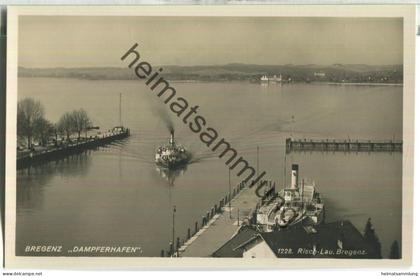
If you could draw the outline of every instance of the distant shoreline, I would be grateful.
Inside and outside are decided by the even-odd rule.
[[[156,66],[164,69],[159,75],[172,82],[211,82],[248,81],[254,83],[260,83],[261,77],[273,78],[278,75],[287,83],[303,83],[307,82],[312,83],[318,82],[343,84],[342,80],[353,85],[370,84],[376,85],[384,83],[388,83],[393,85],[403,82],[403,69],[402,65],[350,65],[337,64],[331,65],[263,65],[241,64],[229,64],[225,65],[191,66]],[[88,80],[137,80],[136,72],[128,68],[112,67],[66,68],[32,68],[18,67],[18,77],[41,77],[70,78]]]
[[[346,82],[342,83],[338,82],[329,82],[326,84],[331,85],[340,85],[347,86],[351,85],[358,86],[403,86],[403,83],[356,83]]]
[[[282,85],[305,84],[318,84],[327,85],[348,86],[352,86],[350,85],[357,86],[403,86],[403,83],[367,83],[369,82],[363,83],[359,82],[357,83],[347,82],[341,83],[343,82],[329,82],[317,81],[313,82],[295,81],[297,82],[285,83],[279,83],[273,84],[270,86]],[[18,78],[45,78],[66,79],[70,79],[90,81],[132,81],[135,79],[122,79],[102,78],[104,79],[96,78],[87,78],[68,76],[18,76]],[[263,85],[262,83],[257,81],[243,80],[227,80],[223,79],[219,80],[215,79],[211,80],[189,80],[169,79],[166,80],[176,83],[200,83],[223,82],[230,82],[232,83],[237,82]]]

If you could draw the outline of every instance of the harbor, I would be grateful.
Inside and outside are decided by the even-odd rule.
[[[100,126],[100,130],[88,131],[87,137],[94,136],[100,131],[104,134],[119,124],[118,102],[121,85],[125,87],[122,100],[124,127],[130,128],[130,138],[115,140],[85,154],[76,154],[57,162],[39,162],[35,169],[18,171],[17,255],[28,255],[24,251],[25,245],[50,235],[49,243],[59,241],[68,249],[89,239],[93,244],[114,246],[125,245],[141,245],[144,257],[160,257],[163,249],[165,257],[170,249],[169,242],[175,240],[172,247],[177,247],[178,239],[180,256],[196,254],[211,255],[238,231],[238,208],[240,222],[249,217],[260,199],[247,186],[236,190],[242,179],[232,172],[231,184],[236,196],[232,196],[230,217],[229,201],[224,200],[229,195],[228,172],[224,162],[218,158],[209,157],[198,136],[192,135],[190,129],[174,116],[175,142],[193,154],[193,161],[188,168],[168,181],[157,168],[155,156],[159,147],[168,145],[170,133],[160,117],[153,111],[160,102],[153,104],[156,97],[147,88],[132,81],[108,81],[106,86],[100,81],[24,78],[21,85],[22,91],[19,95],[21,99],[35,95],[46,107],[45,118],[57,123],[64,112],[84,108],[96,126]],[[260,147],[260,172],[264,170],[275,179],[277,192],[289,186],[292,161],[300,166],[300,174],[316,181],[316,191],[321,194],[326,210],[326,223],[349,219],[362,232],[369,215],[380,233],[385,258],[392,242],[399,239],[399,194],[401,154],[395,151],[388,154],[347,154],[343,151],[328,155],[321,151],[294,151],[287,154],[286,173],[283,168],[286,138],[292,133],[294,137],[346,137],[343,125],[356,125],[361,137],[373,137],[384,140],[396,133],[396,140],[400,139],[398,129],[399,118],[390,112],[399,98],[399,87],[380,87],[375,95],[363,100],[355,109],[346,109],[347,94],[327,86],[297,84],[280,86],[274,85],[263,88],[258,84],[232,83],[177,83],[177,88],[188,98],[201,102],[211,96],[213,100],[207,103],[209,109],[217,111],[208,116],[224,137],[232,139],[232,146],[255,167],[256,161],[256,146]],[[343,120],[337,120],[317,104],[321,98],[329,98],[338,103],[333,110],[344,114]],[[381,102],[383,93],[387,93],[392,99],[383,104],[383,108],[374,111],[368,121],[353,115],[365,112],[375,103]],[[388,197],[391,193],[394,200],[384,202],[361,201],[355,207],[353,199],[370,193],[373,188],[377,197]],[[244,101],[230,117],[218,110],[228,110],[232,103],[225,101],[227,91],[233,91],[235,97]],[[44,89],[45,81],[60,90],[64,97],[71,99],[69,103],[55,101],[56,89]],[[367,97],[369,87],[355,87],[351,92],[352,97]],[[254,121],[255,115],[249,111],[249,106],[261,100],[264,108],[258,106],[256,112],[261,112],[260,121]],[[387,124],[375,124],[385,129],[378,135],[373,122],[383,122],[386,117]],[[326,133],[327,129],[336,135],[313,136],[305,133]],[[176,206],[174,239],[172,231],[173,206]],[[291,115],[295,115],[293,124],[283,124]],[[43,227],[48,220],[56,222],[47,228]],[[84,214],[82,225],[77,214]],[[86,137],[83,130],[79,144]],[[77,133],[73,133],[71,140],[77,140]],[[67,135],[58,133],[64,142]],[[296,106],[302,106],[301,110],[296,113]],[[383,209],[396,211],[391,214]],[[222,238],[216,238],[219,231]],[[309,180],[304,186],[312,184]],[[66,232],[73,233],[63,237]]]

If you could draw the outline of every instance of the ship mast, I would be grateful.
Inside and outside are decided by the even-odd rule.
[[[301,188],[301,192],[300,192],[301,194],[302,208],[304,208],[304,188],[305,182],[304,184],[304,180],[302,177]]]
[[[231,169],[229,166],[228,170],[229,172],[228,176],[229,190],[229,207],[228,205],[229,209],[229,218],[232,219],[231,212],[231,198],[232,200],[231,195]]]
[[[286,161],[287,161],[286,157],[287,159],[286,154],[287,154],[286,150],[286,146],[285,144],[284,159],[284,163],[283,170],[284,168],[283,177],[283,186],[285,190],[286,188]]]
[[[122,126],[122,120],[121,111],[122,113],[121,108],[121,103],[122,93],[120,93],[119,96],[119,126]]]
[[[259,146],[257,146],[257,175],[259,175]]]

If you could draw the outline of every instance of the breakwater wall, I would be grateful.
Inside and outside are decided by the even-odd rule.
[[[126,129],[117,133],[108,134],[101,137],[95,137],[86,139],[82,141],[76,142],[54,147],[39,151],[33,151],[25,153],[18,153],[17,158],[17,169],[22,169],[34,165],[63,158],[70,155],[82,152],[86,150],[95,148],[106,145],[118,140],[124,139],[130,135],[130,129]]]
[[[293,151],[331,151],[354,152],[402,152],[403,141],[387,140],[353,140],[349,139],[347,140],[325,139],[298,139],[286,138],[286,153],[289,153]]]

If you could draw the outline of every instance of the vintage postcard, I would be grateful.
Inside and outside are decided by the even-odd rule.
[[[235,6],[33,7],[8,7],[6,217],[6,267],[59,268],[168,268],[172,267],[233,268],[384,267],[410,265],[412,242],[414,79],[415,6],[239,6]]]

